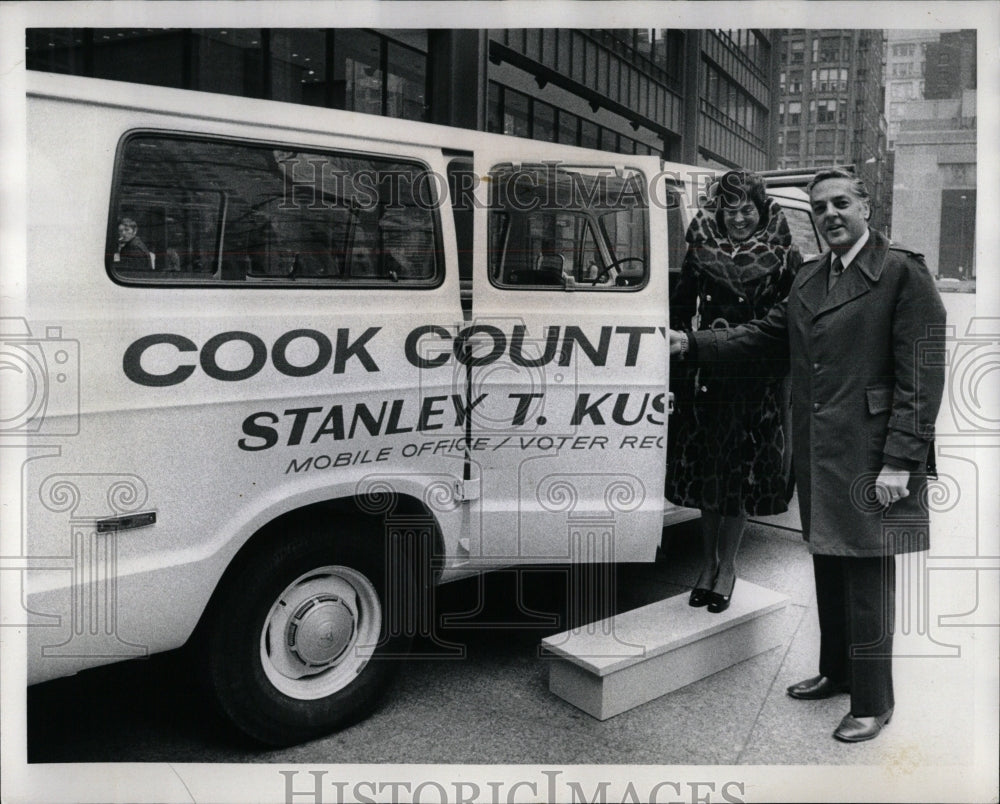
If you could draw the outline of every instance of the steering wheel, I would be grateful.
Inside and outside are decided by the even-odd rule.
[[[596,277],[592,281],[592,286],[596,286],[603,278],[609,274],[611,270],[622,265],[622,264],[634,261],[642,263],[644,262],[642,257],[629,256],[614,260],[608,265],[600,270]]]

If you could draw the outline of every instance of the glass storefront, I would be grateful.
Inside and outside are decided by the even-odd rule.
[[[63,73],[315,105],[414,120],[427,120],[427,37],[425,31],[395,31],[239,28],[229,29],[36,29],[26,32],[27,68]]]
[[[504,134],[630,154],[653,154],[677,161],[691,149],[682,139],[686,116],[698,115],[697,147],[724,161],[757,166],[765,163],[770,98],[761,87],[771,53],[771,40],[756,30],[704,31],[698,98],[684,97],[685,52],[695,41],[687,31],[664,29],[502,29],[480,32],[482,43],[463,35],[459,45],[439,32],[422,29],[273,28],[203,29],[36,29],[27,30],[25,55],[30,69],[268,99],[412,120],[466,125]],[[486,98],[455,98],[451,93],[455,68],[477,68],[486,86]]]

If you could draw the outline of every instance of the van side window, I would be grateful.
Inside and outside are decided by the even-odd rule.
[[[798,247],[802,255],[803,260],[808,260],[818,256],[822,249],[816,232],[812,217],[807,210],[782,205],[782,209],[790,228],[794,244]]]
[[[297,151],[237,142],[146,132],[127,135],[120,148],[114,184],[105,265],[114,279],[127,284],[354,287],[359,286],[433,287],[441,282],[444,268],[437,215],[437,186],[423,164],[356,154]]]
[[[641,172],[626,171],[624,177],[608,169],[594,170],[547,165],[535,166],[496,166],[491,172],[491,204],[488,229],[490,281],[498,287],[516,289],[619,291],[640,288],[648,279],[648,206]]]

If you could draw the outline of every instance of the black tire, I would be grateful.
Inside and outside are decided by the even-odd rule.
[[[408,649],[413,636],[396,632],[387,624],[400,619],[390,612],[406,611],[408,603],[397,596],[413,593],[413,584],[389,581],[383,532],[379,522],[366,530],[333,534],[330,528],[306,528],[269,540],[270,548],[256,550],[235,567],[215,601],[207,620],[205,647],[209,684],[225,715],[243,732],[261,743],[276,746],[295,744],[330,733],[364,717],[375,707]],[[396,600],[387,600],[387,589],[395,590]]]

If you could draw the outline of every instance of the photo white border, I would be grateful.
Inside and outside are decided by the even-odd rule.
[[[1000,89],[1000,3],[994,2],[670,2],[597,2],[509,0],[505,2],[280,2],[175,2],[112,0],[108,2],[0,2],[0,155],[3,174],[0,183],[0,312],[5,317],[21,315],[26,255],[24,81],[24,32],[26,27],[364,27],[387,28],[416,27],[481,28],[530,27],[810,28],[978,28],[978,123],[977,316],[1000,316],[1000,271],[995,262],[1000,246],[998,161]],[[990,649],[978,650],[975,738],[978,753],[970,764],[958,767],[786,766],[453,766],[431,765],[376,766],[148,763],[26,764],[25,672],[23,630],[3,627],[0,693],[4,802],[221,801],[282,801],[285,783],[278,770],[327,771],[326,779],[348,782],[379,781],[440,782],[502,780],[545,780],[544,773],[559,770],[591,791],[601,780],[615,780],[618,791],[630,780],[639,792],[663,781],[743,781],[743,801],[996,801],[997,792],[997,629],[981,629]],[[4,494],[0,523],[5,555],[15,555],[20,522],[19,501]],[[18,489],[20,464],[14,450],[5,450],[0,463],[0,489]],[[20,611],[18,584],[3,583],[0,611]],[[989,477],[996,478],[997,449],[985,449]],[[997,511],[985,523],[996,547]],[[523,787],[516,800],[539,800]]]

